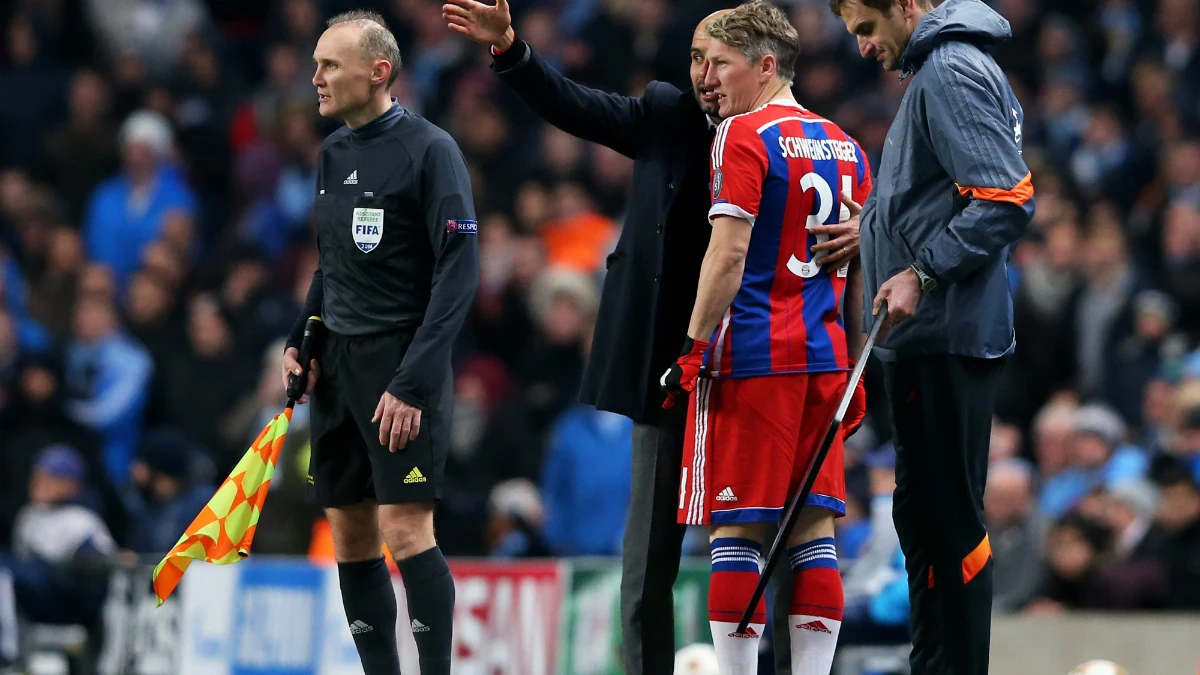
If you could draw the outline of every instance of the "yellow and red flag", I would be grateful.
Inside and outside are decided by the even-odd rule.
[[[291,420],[293,407],[289,405],[273,418],[164,559],[153,570],[153,586],[158,606],[162,605],[176,588],[193,559],[220,565],[231,564],[248,556],[259,519]]]

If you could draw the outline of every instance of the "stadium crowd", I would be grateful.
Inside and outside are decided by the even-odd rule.
[[[111,562],[158,561],[285,399],[278,374],[283,337],[296,318],[316,260],[311,221],[315,158],[331,124],[317,116],[310,57],[325,18],[351,7],[348,0],[209,1],[186,0],[18,0],[4,5],[0,87],[10,98],[0,110],[0,568],[16,580],[19,609],[38,621],[79,621],[95,615],[102,597],[87,576]],[[994,430],[987,508],[995,557],[998,612],[1092,609],[1200,609],[1200,2],[1196,0],[993,0],[1015,35],[997,54],[1025,108],[1024,155],[1033,169],[1038,214],[1011,261],[1019,333]],[[480,223],[482,279],[472,315],[456,346],[455,427],[437,533],[447,556],[619,555],[629,489],[630,421],[574,402],[607,260],[621,228],[633,163],[615,152],[585,143],[538,121],[490,71],[489,52],[447,31],[435,0],[364,0],[389,18],[405,63],[392,92],[402,105],[450,131],[469,160]],[[514,4],[517,34],[570,77],[602,89],[637,95],[652,78],[686,83],[688,41],[699,18],[723,4],[709,0],[529,0]],[[890,522],[892,463],[878,371],[868,369],[869,422],[849,443],[849,515],[838,524],[849,619],[883,631],[904,628],[907,585]],[[874,165],[906,82],[865,60],[823,0],[787,1],[803,42],[795,92],[803,105],[834,120],[861,141]],[[319,512],[303,502],[307,455],[306,406],[299,406],[254,546],[261,552],[328,557],[328,536]]]

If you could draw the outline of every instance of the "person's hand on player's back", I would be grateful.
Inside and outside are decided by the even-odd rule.
[[[496,0],[496,5],[488,5],[472,0],[448,0],[443,7],[443,17],[448,23],[448,28],[478,43],[492,46],[502,52],[506,50],[513,44],[515,37],[512,27],[512,19],[507,0]]]
[[[821,261],[822,266],[828,268],[838,268],[859,254],[859,235],[861,206],[852,199],[849,194],[843,193],[840,200],[847,208],[850,215],[848,219],[835,225],[823,225],[808,227],[808,232],[815,235],[826,235],[828,239],[812,246],[814,256],[827,251]]]
[[[381,445],[386,445],[392,453],[405,448],[408,441],[416,439],[420,430],[421,418],[421,410],[402,401],[385,391],[381,397],[371,423],[379,423],[379,441]]]
[[[293,346],[285,350],[282,363],[282,378],[284,389],[287,389],[290,377],[294,375],[298,376],[303,372],[298,360],[299,350]],[[319,365],[316,359],[311,359],[307,377],[307,387],[297,402],[302,404],[307,402],[307,395],[312,394],[320,373]]]

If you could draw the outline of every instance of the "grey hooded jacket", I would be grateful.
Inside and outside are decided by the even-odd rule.
[[[1035,210],[1030,172],[1021,154],[1023,112],[1004,74],[984,48],[1011,36],[1009,23],[980,0],[947,0],[920,20],[899,62],[903,78],[912,77],[896,117],[889,130],[874,187],[862,210],[860,232],[864,295],[864,330],[871,330],[873,299],[884,282],[914,264],[937,281],[937,287],[921,299],[915,316],[891,328],[875,351],[882,360],[945,354],[992,358],[1011,353],[1015,346],[1013,307],[1007,269],[1013,246],[1025,232]]]

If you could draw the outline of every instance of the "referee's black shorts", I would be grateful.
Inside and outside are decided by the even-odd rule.
[[[379,423],[371,422],[379,401],[398,368],[413,337],[413,332],[404,331],[358,337],[342,336],[328,331],[318,359],[322,373],[310,398],[312,434],[307,493],[310,502],[322,507],[348,506],[370,499],[383,504],[440,500],[449,442],[453,392],[452,372],[448,366],[440,392],[430,397],[427,408],[422,411],[419,435],[394,453],[379,442]]]

